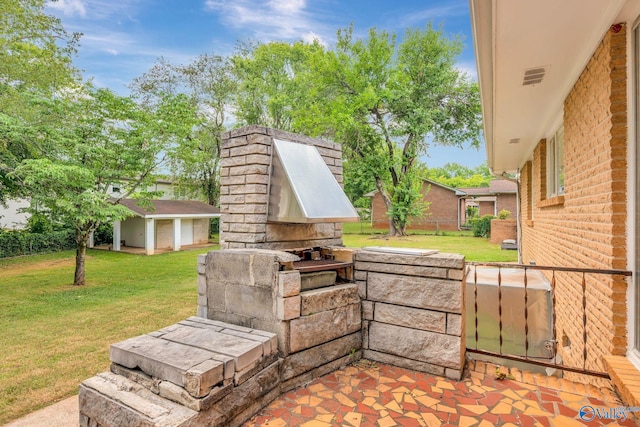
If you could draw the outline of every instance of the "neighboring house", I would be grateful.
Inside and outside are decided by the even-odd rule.
[[[411,220],[408,229],[432,230],[458,230],[464,222],[465,204],[464,196],[467,194],[429,179],[424,179],[423,187],[421,191],[424,201],[430,203],[427,215],[422,218],[415,218]],[[389,229],[389,218],[387,214],[387,209],[381,196],[377,190],[376,190],[364,196],[371,198],[371,222],[373,228],[384,229]]]
[[[467,222],[465,209],[469,206],[477,206],[481,215],[489,214],[496,216],[500,210],[506,209],[516,215],[516,193],[517,185],[513,182],[501,179],[497,180],[492,180],[489,187],[455,189],[429,179],[423,179],[422,193],[424,202],[430,203],[427,213],[423,218],[416,218],[411,220],[410,225],[406,228],[416,230],[458,230]],[[364,196],[371,198],[371,219],[372,227],[378,229],[388,229],[389,223],[386,207],[380,193],[376,190]]]
[[[515,217],[517,213],[517,184],[512,181],[504,179],[495,179],[490,181],[489,187],[463,188],[458,189],[458,191],[465,193],[466,202],[466,206],[473,206],[478,208],[479,216],[492,215],[497,217],[499,212],[503,210],[508,210]]]
[[[185,246],[208,242],[210,231],[210,218],[220,217],[220,209],[201,202],[181,200],[151,200],[152,208],[144,208],[137,205],[137,201],[132,199],[125,199],[120,202],[132,211],[135,215],[122,221],[115,222],[113,229],[113,251],[120,251],[122,246],[144,248],[147,255],[151,255],[158,249],[170,249],[176,251]]]
[[[0,205],[0,228],[20,230],[25,228],[29,217],[28,213],[21,212],[21,210],[29,207],[29,200],[25,199],[16,199],[12,200],[7,200],[7,207]],[[159,191],[163,194],[158,198],[162,200],[177,199],[182,199],[175,194],[173,182],[165,179],[158,179],[154,184],[144,189],[147,191]],[[122,193],[117,185],[112,185],[108,190],[108,194],[115,198],[122,197]]]
[[[25,229],[29,215],[21,211],[29,207],[29,201],[24,199],[6,200],[6,207],[0,204],[0,229],[18,230]]]
[[[586,368],[615,371],[603,356],[623,356],[619,360],[640,367],[640,299],[638,275],[640,260],[640,210],[639,183],[640,93],[640,0],[539,0],[534,2],[505,0],[470,0],[473,33],[481,94],[488,164],[494,175],[519,173],[520,199],[520,254],[522,263],[608,270],[617,269],[635,272],[632,280],[620,275],[587,278],[583,300],[580,280],[556,280],[556,325],[564,361],[579,361],[588,350]],[[586,329],[582,327],[582,314],[573,312],[576,300],[583,301],[587,311]],[[582,346],[583,336],[588,337],[589,347]]]

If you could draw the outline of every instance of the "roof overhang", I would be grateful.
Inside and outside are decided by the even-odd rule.
[[[488,165],[494,174],[513,173],[523,165],[540,139],[550,136],[561,122],[564,100],[605,34],[613,24],[622,21],[630,8],[636,8],[638,2],[633,0],[556,0],[519,1],[509,0],[470,0],[472,27],[482,106]],[[523,85],[526,70],[535,70],[529,74],[544,73],[542,80],[537,83]]]

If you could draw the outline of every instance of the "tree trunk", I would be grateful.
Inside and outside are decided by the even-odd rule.
[[[76,257],[75,270],[74,281],[73,285],[77,286],[81,286],[85,285],[85,262],[87,242],[83,237],[80,231],[76,231],[76,241],[77,245],[76,250]]]
[[[395,219],[389,216],[389,236],[405,236],[406,232],[405,230],[406,226],[400,226]],[[384,189],[382,182],[382,180],[378,177],[375,178],[377,188],[382,197],[382,198],[388,213],[393,208],[391,199]]]

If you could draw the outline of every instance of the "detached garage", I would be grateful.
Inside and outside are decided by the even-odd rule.
[[[131,199],[124,199],[120,203],[132,211],[135,215],[122,221],[114,221],[113,234],[113,251],[120,251],[124,247],[144,248],[147,255],[154,254],[156,250],[171,250],[178,251],[184,246],[207,243],[210,232],[210,218],[220,217],[220,209],[198,201],[176,200],[153,200],[150,207],[142,207],[137,205],[137,200]]]

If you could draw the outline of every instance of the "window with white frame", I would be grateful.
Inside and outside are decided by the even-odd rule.
[[[547,163],[546,167],[547,171],[547,197],[553,197],[565,194],[564,193],[564,180],[565,176],[564,171],[564,129],[562,125],[548,141],[547,139]]]

